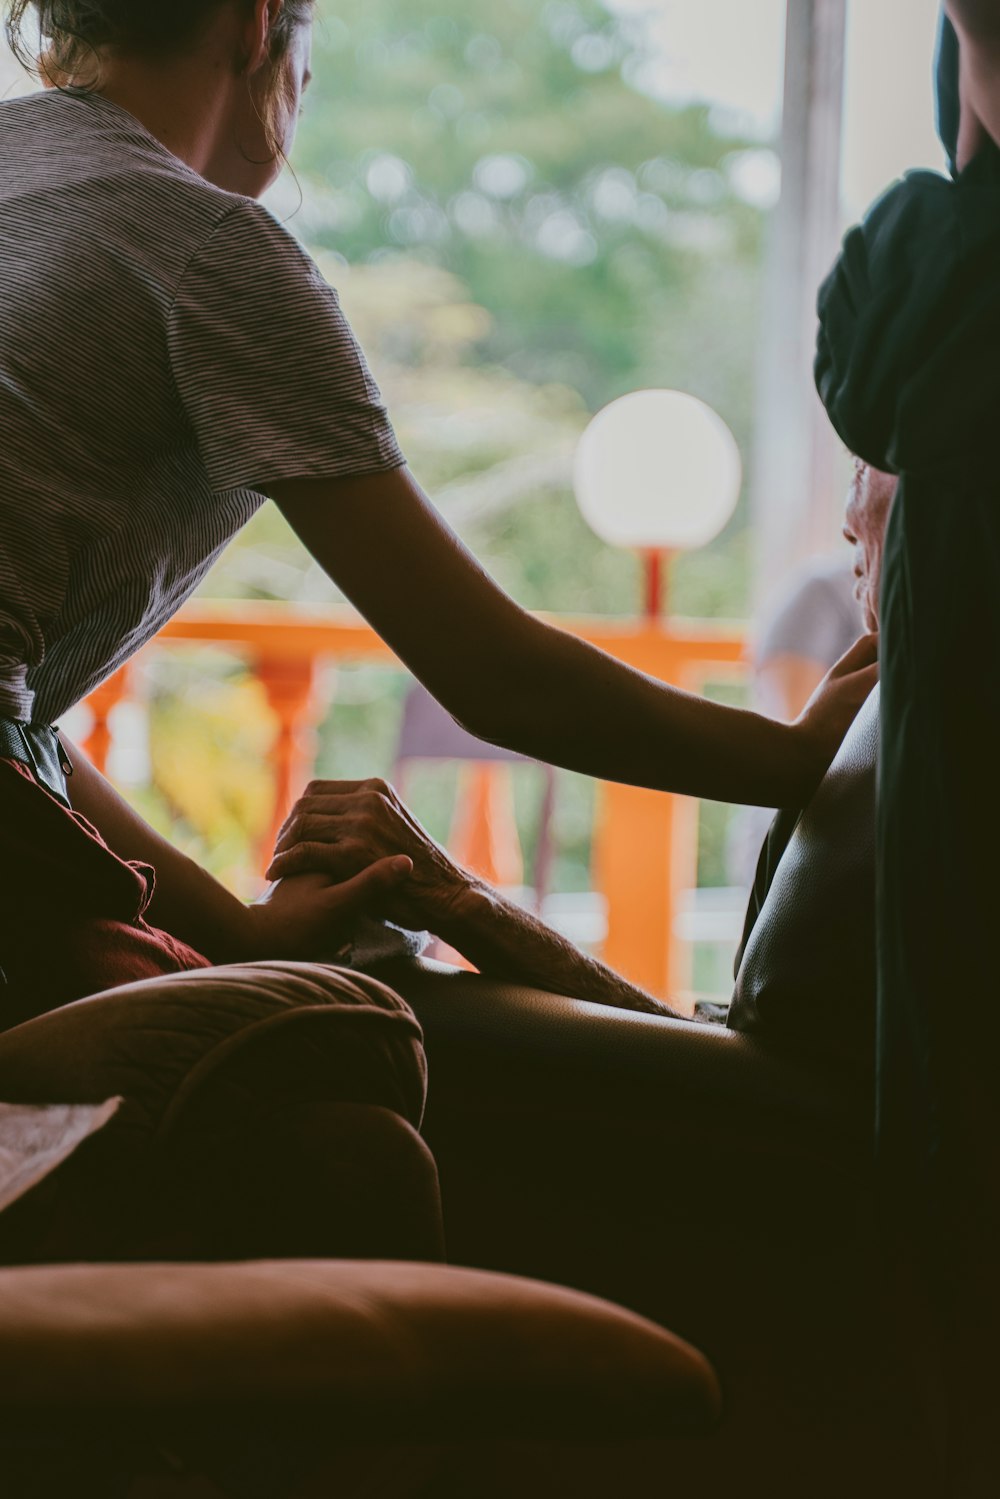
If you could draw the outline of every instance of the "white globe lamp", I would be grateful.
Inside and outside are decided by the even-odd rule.
[[[646,557],[646,617],[656,619],[662,611],[663,559],[674,552],[702,547],[720,532],[733,513],[741,486],[742,470],[737,442],[721,417],[702,401],[678,390],[646,389],[623,396],[596,413],[578,443],[574,469],[574,488],[580,511],[596,534],[610,545],[638,550]]]

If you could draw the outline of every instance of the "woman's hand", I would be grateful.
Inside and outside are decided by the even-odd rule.
[[[820,780],[831,762],[856,715],[878,681],[878,634],[870,633],[860,637],[830,670],[816,689],[792,727],[792,731],[798,735],[813,763],[816,784]]]
[[[412,873],[412,859],[400,855],[364,861],[350,878],[337,879],[319,871],[278,879],[247,910],[250,950],[247,957],[268,958],[332,959],[339,948],[349,942],[360,917],[382,918]]]
[[[378,868],[395,856],[405,855],[411,868],[407,878],[388,892],[384,913],[401,924],[413,927],[434,926],[445,919],[471,883],[471,877],[457,866],[409,811],[389,784],[377,778],[364,781],[317,781],[310,784],[279,833],[268,878],[282,880],[307,873],[351,882],[361,870]]]

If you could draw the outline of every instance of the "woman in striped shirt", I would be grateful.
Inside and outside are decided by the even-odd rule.
[[[873,682],[873,640],[861,641],[792,727],[705,701],[649,679],[520,609],[488,576],[436,513],[405,464],[375,384],[332,291],[303,250],[257,203],[289,152],[309,71],[312,0],[6,0],[8,31],[25,56],[25,23],[42,21],[46,91],[0,105],[0,771],[3,775],[9,868],[20,872],[0,940],[5,965],[53,879],[52,841],[89,839],[126,867],[156,866],[155,892],[132,918],[172,934],[168,967],[259,956],[310,956],[330,946],[330,932],[406,877],[407,861],[385,860],[346,887],[314,875],[282,882],[249,909],[153,832],[71,748],[74,772],[67,792],[62,751],[50,725],[145,642],[190,594],[221,549],[266,497],[277,504],[316,560],[427,688],[475,734],[577,771],[676,792],[769,805],[803,804]],[[83,901],[69,878],[60,880],[63,905]],[[95,977],[78,971],[70,986],[89,993]]]

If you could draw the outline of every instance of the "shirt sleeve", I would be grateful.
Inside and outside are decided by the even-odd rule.
[[[378,388],[340,306],[338,296],[296,241],[260,205],[241,200],[225,217],[186,268],[169,315],[168,342],[173,378],[215,492],[244,488],[264,491],[284,479],[373,473],[399,467],[404,461]]]

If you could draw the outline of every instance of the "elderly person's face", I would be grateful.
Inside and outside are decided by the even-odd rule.
[[[896,477],[878,470],[856,458],[855,469],[847,500],[843,534],[854,550],[855,595],[861,604],[867,630],[877,631],[880,585],[885,534],[889,512],[898,481]]]

